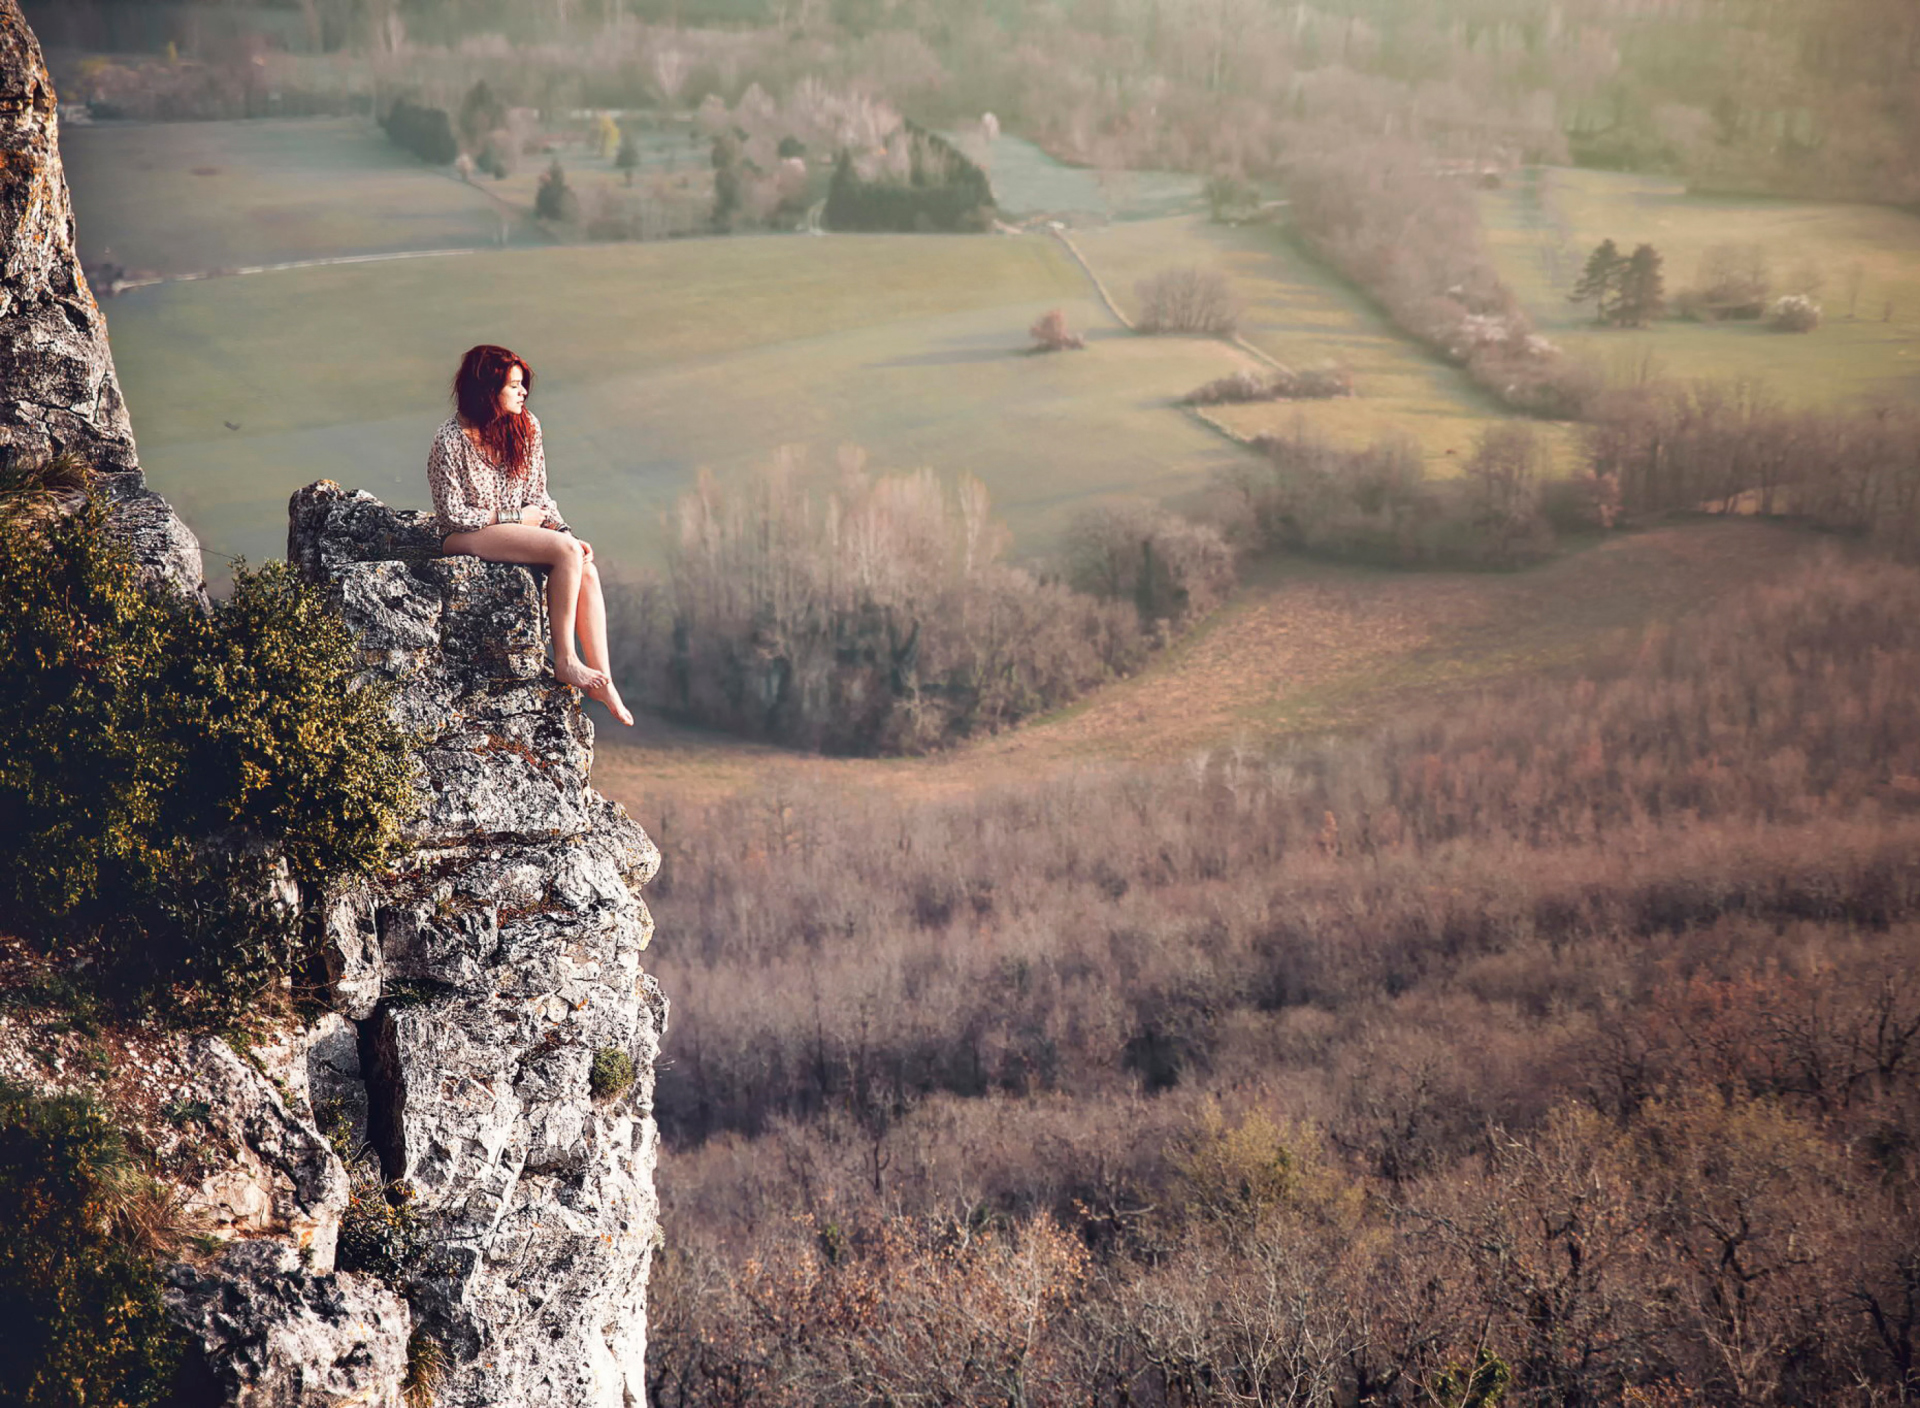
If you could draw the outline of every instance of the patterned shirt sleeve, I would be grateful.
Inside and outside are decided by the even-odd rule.
[[[544,526],[559,531],[571,532],[548,490],[542,431],[539,420],[529,413],[534,432],[528,467],[527,502],[531,505],[540,507],[545,513]]]
[[[450,532],[472,532],[492,522],[492,506],[486,502],[486,494],[476,491],[469,472],[470,457],[460,453],[451,436],[459,434],[457,427],[443,427],[430,449],[427,473],[436,512],[443,528]]]

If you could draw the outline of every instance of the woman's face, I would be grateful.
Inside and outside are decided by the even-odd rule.
[[[498,414],[505,416],[517,415],[523,411],[526,403],[527,393],[523,369],[516,363],[509,368],[505,384],[497,397],[496,408]]]

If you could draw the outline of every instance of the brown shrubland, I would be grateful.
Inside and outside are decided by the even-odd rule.
[[[1066,583],[1002,560],[1008,537],[977,480],[945,486],[930,471],[869,477],[851,451],[838,482],[825,488],[804,483],[797,464],[785,461],[745,483],[724,487],[709,476],[680,501],[668,578],[631,584],[614,593],[609,628],[645,702],[694,721],[814,750],[838,753],[916,753],[1009,725],[1135,668],[1151,650],[1220,601],[1233,583],[1233,557],[1218,532],[1144,504],[1115,506],[1083,515],[1075,531]]]
[[[1119,768],[913,807],[880,795],[760,795],[661,817],[658,974],[676,995],[675,1025],[658,1091],[669,1246],[657,1264],[650,1374],[658,1402],[1448,1403],[1505,1375],[1505,1403],[1903,1403],[1914,1396],[1920,1279],[1911,1151],[1920,1128],[1920,727],[1920,574],[1836,557],[1730,611],[1654,629],[1586,679],[1537,682],[1357,739],[1266,754],[1234,749],[1167,770]]]

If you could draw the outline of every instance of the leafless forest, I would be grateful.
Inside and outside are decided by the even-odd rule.
[[[1837,557],[1728,614],[1649,633],[1588,679],[1539,683],[1363,738],[1277,753],[1224,752],[1163,773],[1117,769],[943,805],[772,793],[662,820],[661,973],[681,1014],[660,1091],[669,1244],[655,1282],[650,1370],[658,1402],[1889,1403],[1912,1401],[1920,1278],[1913,1221],[1920,804],[1920,574]]]

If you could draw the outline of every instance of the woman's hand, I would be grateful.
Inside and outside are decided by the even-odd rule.
[[[518,522],[523,525],[532,526],[544,526],[546,518],[545,510],[538,506],[530,505],[522,508],[518,511]]]

